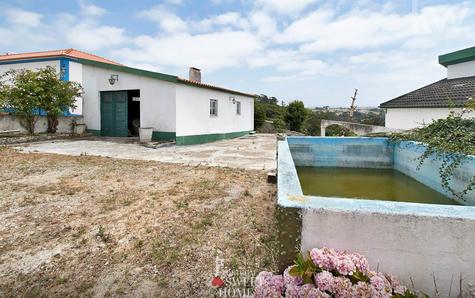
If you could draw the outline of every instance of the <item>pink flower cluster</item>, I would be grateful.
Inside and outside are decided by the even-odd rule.
[[[323,248],[321,249],[313,249],[310,253],[310,257],[312,261],[317,268],[312,275],[314,284],[304,284],[302,276],[293,276],[290,272],[296,265],[291,266],[286,269],[282,275],[274,275],[269,272],[261,272],[256,279],[254,298],[282,297],[295,298],[305,297],[306,298],[328,298],[332,297],[341,298],[373,297],[382,298],[389,298],[396,294],[404,294],[407,289],[401,284],[397,278],[391,275],[385,275],[381,273],[370,270],[368,262],[364,256],[354,253],[339,252],[329,248]]]
[[[319,249],[316,248],[311,250],[310,256],[314,264],[320,268],[327,271],[336,271],[342,275],[351,275],[357,270],[362,273],[366,273],[368,269],[368,262],[365,257],[357,253],[348,253],[345,251],[337,251],[333,249],[324,247],[325,248]]]

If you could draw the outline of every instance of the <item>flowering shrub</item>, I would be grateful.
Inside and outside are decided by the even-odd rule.
[[[396,277],[371,270],[365,257],[360,254],[326,248],[319,249],[315,248],[308,253],[308,259],[301,255],[295,260],[295,264],[287,268],[282,275],[275,275],[269,272],[263,271],[256,277],[254,298],[280,297],[295,298],[327,298],[334,297],[338,298],[377,297],[411,298],[418,297],[402,285]]]

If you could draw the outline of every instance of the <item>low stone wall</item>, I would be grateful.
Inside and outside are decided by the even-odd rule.
[[[354,133],[359,136],[366,135],[373,133],[378,133],[399,132],[403,130],[390,128],[383,126],[369,125],[342,121],[328,120],[321,120],[321,136],[325,136],[326,128],[331,125],[339,125],[344,127],[348,129]]]
[[[12,115],[0,115],[0,131],[19,131],[22,133],[26,133],[27,129],[20,124],[20,120],[16,116]],[[74,119],[78,123],[84,123],[83,116],[58,116],[58,122],[57,133],[72,133],[72,127],[71,125]],[[47,116],[40,116],[35,126],[35,133],[45,133],[47,130]]]
[[[394,146],[381,138],[370,139],[364,138],[339,138],[338,142],[330,138],[309,138],[292,137],[285,141],[279,141],[278,164],[278,207],[293,210],[300,210],[301,230],[296,230],[300,235],[300,249],[305,251],[315,247],[331,247],[341,250],[355,251],[367,256],[371,266],[385,272],[396,274],[409,286],[414,282],[414,287],[434,296],[434,277],[437,284],[437,289],[441,297],[447,297],[450,290],[453,297],[458,293],[460,277],[462,275],[462,286],[465,296],[475,289],[475,255],[473,249],[475,234],[471,232],[475,229],[475,207],[424,204],[310,196],[303,195],[294,165],[331,166],[349,164],[338,160],[344,159],[346,154],[352,158],[358,157],[358,162],[349,163],[354,167],[375,164],[374,153],[378,156],[381,167],[387,166],[389,161],[395,168],[405,164],[407,169],[413,169],[417,164],[417,153],[415,147],[401,145],[391,149],[383,150],[384,144],[389,147]],[[308,155],[322,153],[339,162],[331,163],[320,163],[318,158],[311,159]],[[475,165],[470,161],[464,170],[470,177],[475,171]],[[364,150],[364,142],[368,142],[371,153]],[[422,176],[433,171],[428,172],[413,172],[417,176]],[[428,163],[426,167],[436,167],[437,163]],[[320,152],[315,146],[321,146],[325,149]],[[334,147],[333,153],[326,149]],[[390,156],[384,158],[384,151]]]

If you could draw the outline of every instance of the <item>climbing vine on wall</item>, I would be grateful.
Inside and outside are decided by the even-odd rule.
[[[447,190],[457,198],[464,200],[467,193],[475,188],[475,175],[472,176],[470,181],[462,191],[458,191],[452,188],[450,182],[455,172],[462,164],[468,160],[468,155],[475,155],[475,114],[475,102],[471,97],[466,106],[461,113],[451,112],[447,118],[436,120],[429,124],[409,132],[390,135],[391,142],[412,141],[420,142],[427,146],[425,151],[418,159],[418,170],[430,156],[442,161],[439,170],[442,187]],[[469,115],[469,117],[464,116]]]

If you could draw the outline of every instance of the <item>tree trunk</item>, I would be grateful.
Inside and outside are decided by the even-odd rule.
[[[48,124],[47,133],[56,133],[58,124],[58,117],[55,115],[48,115],[47,118]]]

